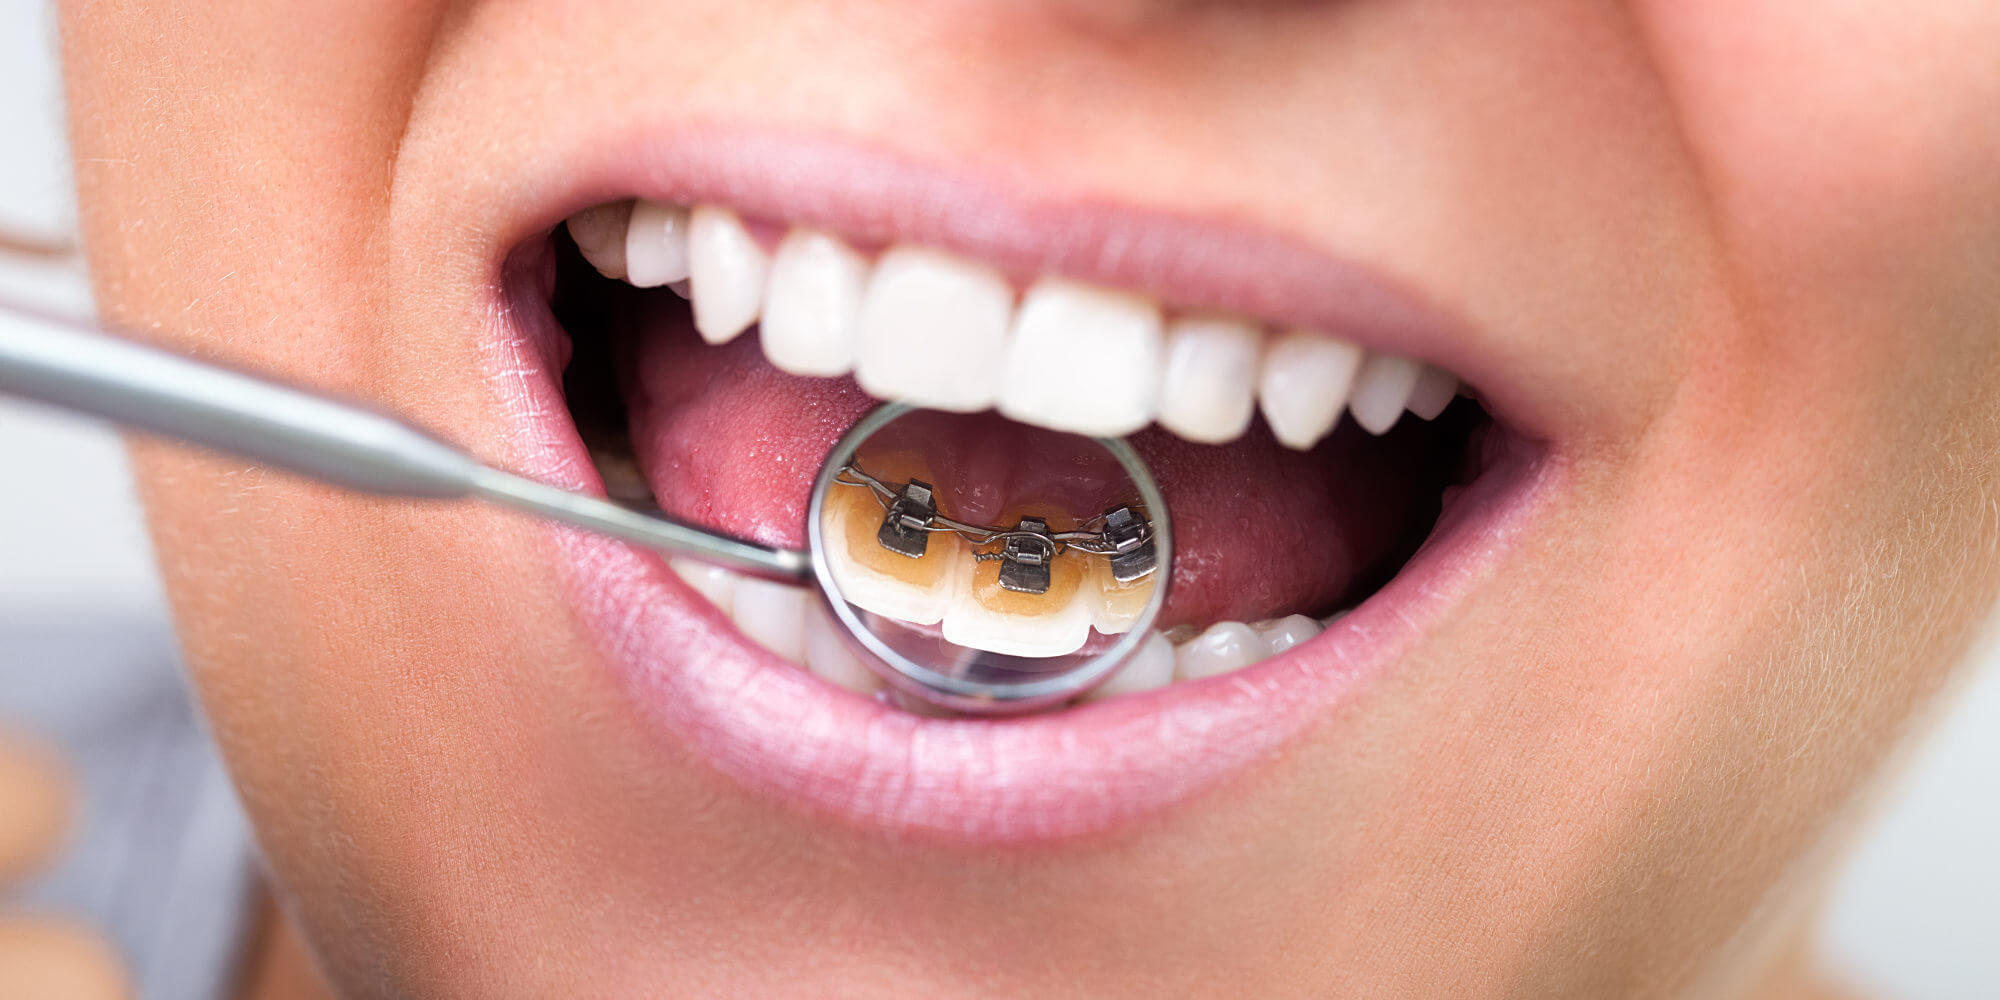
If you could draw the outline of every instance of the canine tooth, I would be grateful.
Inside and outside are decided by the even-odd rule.
[[[577,213],[567,220],[567,228],[583,257],[603,276],[616,279],[627,278],[626,243],[629,223],[634,211],[634,203],[628,200],[595,206]]]
[[[710,205],[694,208],[688,223],[688,252],[694,320],[698,332],[707,343],[718,344],[731,340],[757,320],[763,301],[769,267],[769,258],[734,212]]]
[[[1274,656],[1316,637],[1322,630],[1321,624],[1316,620],[1307,616],[1295,614],[1279,619],[1256,623],[1251,627],[1262,639],[1266,648],[1265,655]]]
[[[1408,404],[1419,377],[1421,366],[1410,359],[1381,354],[1370,354],[1360,367],[1354,378],[1349,408],[1357,423],[1374,435],[1384,434],[1395,425]]]
[[[1173,682],[1175,669],[1175,650],[1171,643],[1159,632],[1153,631],[1115,673],[1087,695],[1085,700],[1092,701],[1159,688]]]
[[[1084,556],[1071,552],[1051,560],[1051,585],[1045,594],[1028,594],[1009,591],[999,585],[1000,560],[973,561],[968,585],[960,588],[945,614],[941,629],[948,642],[1003,654],[1028,657],[1049,657],[1076,652],[1089,639],[1094,600],[1083,585],[1085,575]]]
[[[1256,325],[1241,320],[1208,316],[1188,316],[1176,320],[1167,328],[1161,389],[1157,406],[1159,423],[1183,438],[1202,443],[1226,443],[1242,435],[1254,414],[1262,336]]]
[[[823,608],[816,606],[806,611],[804,638],[805,664],[812,673],[840,687],[864,695],[871,694],[882,686],[880,678],[865,665],[849,645],[842,629]]]
[[[623,258],[627,282],[637,287],[653,287],[685,280],[689,275],[689,212],[682,206],[640,199],[633,207],[625,237]]]
[[[747,577],[739,582],[736,590],[732,618],[739,629],[748,637],[786,660],[804,665],[804,622],[808,598],[807,592],[800,587]]]
[[[836,238],[810,230],[795,230],[786,237],[773,258],[759,335],[767,359],[780,370],[799,375],[836,376],[847,374],[854,366],[860,308],[869,273],[869,261]]]
[[[1265,643],[1247,624],[1227,621],[1213,624],[1199,635],[1178,647],[1176,651],[1176,677],[1182,680],[1195,680],[1237,670],[1264,658]]]
[[[1425,421],[1435,420],[1458,394],[1459,384],[1456,376],[1434,365],[1424,365],[1408,401],[1408,410]]]
[[[669,565],[681,579],[726,615],[731,614],[736,586],[740,577],[730,571],[695,560],[677,558],[669,561]]]
[[[962,412],[985,410],[997,398],[1014,293],[1004,277],[993,269],[928,250],[898,246],[884,253],[877,263],[863,300],[855,375],[862,389],[879,398]]]
[[[1311,331],[1292,331],[1273,337],[1268,343],[1260,366],[1259,399],[1263,414],[1275,437],[1286,446],[1300,450],[1309,449],[1333,428],[1345,406],[1363,353],[1356,345]]]
[[[1009,340],[999,403],[1000,412],[1013,419],[1076,433],[1097,436],[1121,436],[1149,424],[1159,389],[1162,324],[1158,306],[1149,299],[1058,279],[1038,281],[1022,299]]]

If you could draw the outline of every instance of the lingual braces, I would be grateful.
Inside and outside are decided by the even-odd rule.
[[[886,514],[877,533],[877,542],[887,550],[912,559],[924,557],[931,533],[953,532],[976,548],[998,544],[1000,549],[973,552],[979,561],[1001,560],[999,583],[1006,590],[1034,594],[1045,594],[1051,586],[1051,563],[1065,550],[1108,559],[1113,578],[1126,585],[1152,574],[1157,567],[1153,525],[1134,504],[1117,505],[1072,531],[1051,531],[1043,518],[1025,517],[1012,527],[969,524],[938,513],[933,485],[915,479],[894,486],[866,472],[855,462],[850,462],[833,477],[836,484],[869,489]]]

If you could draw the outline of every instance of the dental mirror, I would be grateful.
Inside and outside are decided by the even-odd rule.
[[[1164,500],[1141,458],[1125,442],[1036,429],[988,414],[954,414],[889,404],[867,413],[829,453],[810,496],[806,552],[761,545],[495,468],[401,418],[378,408],[124,340],[105,331],[0,304],[0,391],[198,445],[364,493],[424,500],[473,498],[762,578],[814,585],[868,664],[899,692],[967,714],[1008,714],[1050,707],[1081,695],[1111,675],[1141,644],[1164,604],[1173,542]]]
[[[807,524],[813,572],[828,609],[888,684],[915,697],[968,714],[1008,714],[1053,706],[1081,695],[1114,672],[1144,639],[1165,601],[1172,540],[1164,500],[1143,461],[1126,442],[1038,429],[986,414],[949,413],[891,404],[868,413],[830,452],[814,486]]]

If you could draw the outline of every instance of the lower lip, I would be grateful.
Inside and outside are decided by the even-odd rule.
[[[764,795],[860,830],[989,846],[1027,844],[1103,834],[1171,809],[1272,759],[1408,652],[1507,551],[1515,526],[1527,520],[1558,485],[1560,466],[1542,449],[1523,448],[1499,457],[1442,517],[1431,539],[1389,584],[1312,641],[1241,671],[1045,715],[993,720],[923,718],[840,689],[751,643],[652,553],[609,539],[551,525],[566,592],[643,719],[755,794]],[[554,322],[515,309],[486,342],[497,347],[493,370],[515,373],[506,398],[522,472],[568,488],[601,491],[581,442],[561,415],[567,412],[554,376]]]

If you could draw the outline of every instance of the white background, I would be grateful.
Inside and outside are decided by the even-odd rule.
[[[1903,768],[1838,886],[1824,935],[1830,962],[1877,995],[1915,1000],[1990,1000],[2000,996],[2000,665],[1990,652],[1937,729]],[[158,622],[165,612],[122,455],[113,436],[101,429],[0,400],[0,628],[8,619],[86,616],[88,621]],[[0,199],[0,227],[65,236],[74,224],[50,12],[40,0],[0,0]],[[80,311],[88,305],[85,284],[72,263],[38,267],[0,261],[0,296]]]

